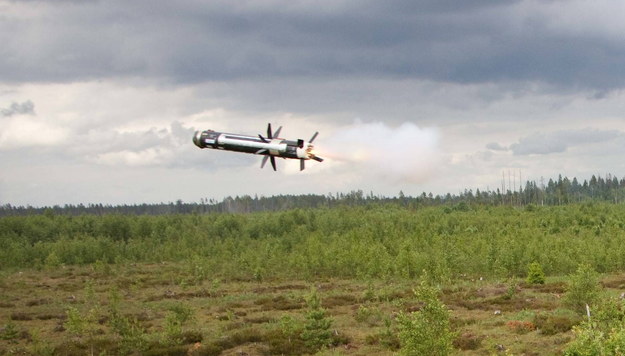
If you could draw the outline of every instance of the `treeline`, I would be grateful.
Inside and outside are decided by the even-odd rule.
[[[556,180],[526,181],[524,185],[504,188],[493,190],[468,189],[458,194],[435,195],[426,193],[416,196],[409,196],[400,191],[396,197],[377,196],[372,192],[365,194],[362,190],[324,195],[313,194],[301,195],[281,195],[268,197],[248,196],[227,197],[221,201],[203,198],[198,202],[185,202],[181,200],[167,203],[122,205],[84,204],[46,207],[14,206],[7,204],[0,206],[0,216],[29,215],[37,214],[76,215],[88,214],[95,215],[115,214],[152,215],[176,214],[233,213],[246,213],[270,211],[280,211],[293,209],[328,208],[343,206],[361,206],[371,204],[395,204],[406,207],[416,208],[449,204],[465,203],[496,206],[502,205],[523,206],[530,204],[544,206],[550,206],[593,201],[598,202],[620,203],[625,201],[625,178],[619,179],[609,174],[605,177],[594,176],[580,183],[577,178],[570,179],[560,175]]]
[[[309,209],[243,214],[178,214],[154,216],[148,215],[59,215],[51,214],[0,218],[0,269],[32,267],[40,268],[87,264],[184,262],[188,269],[188,278],[215,278],[236,279],[341,277],[348,278],[416,278],[426,271],[436,279],[451,279],[466,275],[473,277],[525,276],[529,263],[538,262],[550,276],[573,273],[580,263],[586,263],[599,272],[623,271],[625,265],[625,204],[590,203],[549,206],[528,205],[522,209],[507,206],[471,205],[462,202],[453,205],[415,209],[394,204]]]

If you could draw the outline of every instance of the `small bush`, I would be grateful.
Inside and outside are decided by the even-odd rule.
[[[68,331],[76,336],[83,337],[88,337],[92,338],[97,332],[97,309],[90,309],[87,313],[83,314],[76,308],[70,306],[67,311],[67,318],[64,324],[64,326]]]
[[[264,342],[266,342],[268,346],[268,353],[272,355],[301,355],[307,353],[307,348],[302,339],[300,338],[296,338],[292,339],[286,338],[284,334],[280,333],[279,330],[273,330],[266,333]]]
[[[545,282],[545,275],[541,266],[538,262],[533,262],[529,265],[528,269],[527,280],[526,278],[527,283],[532,284],[544,284]]]
[[[580,325],[573,328],[573,331],[575,335],[575,339],[570,343],[564,352],[564,356],[599,356],[606,355],[604,347],[605,340],[605,336],[603,332],[596,328],[590,323],[585,322]]]
[[[623,355],[625,348],[625,314],[622,301],[618,301],[612,298],[604,298],[596,304],[591,321],[586,321],[573,328],[575,339],[570,343],[565,351],[565,355],[604,355],[608,356],[617,355]]]
[[[536,325],[530,321],[512,320],[511,320],[506,323],[506,327],[512,331],[518,334],[524,334],[532,331],[536,329]]]
[[[450,329],[449,311],[443,303],[437,298],[438,290],[422,282],[421,287],[415,290],[415,294],[418,299],[424,303],[423,307],[418,311],[409,314],[401,313],[398,318],[399,326],[399,337],[401,345],[400,354],[404,356],[425,355],[447,355],[451,353],[453,349],[452,343],[454,336]]]
[[[42,338],[39,330],[37,330],[32,332],[32,340],[30,350],[33,355],[44,356],[54,356],[54,349],[50,341]]]
[[[394,351],[399,350],[401,346],[399,338],[396,331],[392,326],[392,323],[390,319],[384,319],[385,329],[380,332],[375,334],[367,335],[365,340],[367,344],[371,345],[378,344],[383,346],[389,349]]]
[[[607,297],[600,299],[594,306],[592,313],[592,320],[597,323],[597,326],[605,330],[609,330],[620,326],[625,322],[625,300]]]
[[[370,326],[380,326],[384,318],[382,313],[379,308],[373,307],[367,307],[361,304],[354,317],[357,322],[364,323]]]
[[[102,261],[103,260],[97,259],[91,266],[91,267],[95,274],[99,275],[100,276],[109,276],[113,275],[113,270],[110,264],[107,263]]]
[[[46,268],[51,269],[55,269],[61,265],[62,263],[61,259],[59,258],[57,254],[53,251],[48,254],[44,261]]]
[[[621,326],[611,330],[606,341],[606,354],[611,355],[623,355],[625,352],[625,327]]]
[[[306,315],[306,322],[301,336],[305,344],[311,351],[313,353],[325,346],[329,346],[333,343],[331,330],[330,329],[332,320],[325,317],[325,311],[321,306],[321,300],[318,296],[315,289],[313,290],[307,300],[309,310]]]
[[[121,315],[117,313],[112,313],[108,321],[111,328],[121,339],[121,348],[124,353],[132,351],[139,351],[144,350],[147,346],[147,336],[145,329],[140,326],[136,318],[133,318]]]
[[[98,307],[97,305],[82,314],[77,308],[70,307],[66,310],[67,318],[63,325],[68,330],[70,334],[75,336],[86,342],[84,345],[89,349],[88,353],[92,355],[104,350],[111,349],[113,346],[111,340],[104,338],[96,337],[104,332],[99,328],[98,317]],[[71,355],[75,354],[68,351],[67,349],[58,354]],[[79,342],[75,343],[70,342],[68,345],[73,345],[78,346],[83,344]]]
[[[553,335],[571,330],[576,325],[580,323],[583,319],[577,314],[568,310],[558,310],[548,313],[540,313],[535,315],[533,321],[540,333],[544,335]]]
[[[575,274],[571,275],[568,289],[563,301],[566,306],[582,314],[586,313],[586,304],[591,305],[598,301],[600,294],[600,286],[598,282],[598,275],[590,265],[586,264],[582,264],[578,268]]]
[[[10,342],[16,342],[19,337],[19,331],[16,326],[12,321],[10,321],[4,325],[5,326],[0,329],[0,339],[9,341]]]
[[[192,354],[207,355],[221,355],[223,350],[231,349],[237,346],[247,344],[245,343],[261,342],[266,337],[259,329],[251,327],[241,330],[233,334],[220,338],[217,340],[204,344]],[[186,353],[181,354],[186,356]]]
[[[170,347],[177,349],[173,346],[189,343],[201,341],[203,337],[201,333],[194,329],[186,329],[187,324],[195,319],[194,310],[183,303],[180,302],[169,305],[168,312],[165,317],[165,322],[163,329],[162,336],[156,344],[156,346],[165,348]],[[145,335],[145,331],[137,322],[136,318],[132,319],[126,318],[120,318],[121,325],[125,325],[128,332],[128,340],[132,340],[133,336],[138,341],[142,341],[146,340]]]
[[[483,340],[485,336],[476,335],[470,332],[465,332],[460,335],[454,339],[453,344],[454,347],[461,350],[476,350],[480,348]]]

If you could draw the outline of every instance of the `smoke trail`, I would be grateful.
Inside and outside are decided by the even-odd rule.
[[[319,155],[344,164],[349,169],[358,169],[363,174],[379,176],[394,182],[402,182],[419,183],[424,181],[434,174],[439,163],[440,157],[438,146],[439,136],[436,129],[428,128],[422,129],[412,123],[406,122],[397,127],[390,127],[382,122],[368,123],[357,121],[350,126],[340,130],[323,141],[323,147],[319,146],[320,150]]]

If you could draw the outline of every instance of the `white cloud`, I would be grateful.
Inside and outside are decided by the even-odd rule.
[[[48,122],[44,122],[41,118],[35,117],[26,117],[20,116],[7,118],[0,120],[0,150],[12,150],[27,147],[42,147],[60,145],[66,144],[69,137],[69,130]]]
[[[149,148],[141,151],[130,151],[126,150],[113,152],[109,152],[96,155],[94,162],[98,164],[102,164],[112,166],[126,165],[127,166],[146,166],[163,165],[172,159],[173,153],[167,149],[153,148]]]

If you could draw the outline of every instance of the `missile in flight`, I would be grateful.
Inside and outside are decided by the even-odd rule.
[[[193,138],[194,144],[200,148],[208,148],[255,154],[264,156],[261,163],[261,168],[263,168],[268,160],[270,161],[274,171],[277,171],[275,157],[279,157],[287,159],[300,159],[300,171],[305,170],[305,161],[310,159],[320,162],[324,160],[316,155],[315,156],[313,142],[319,133],[317,131],[306,143],[303,139],[291,140],[282,139],[278,137],[282,128],[281,125],[274,133],[269,122],[266,137],[260,135],[254,136],[217,132],[212,130],[196,131]]]

